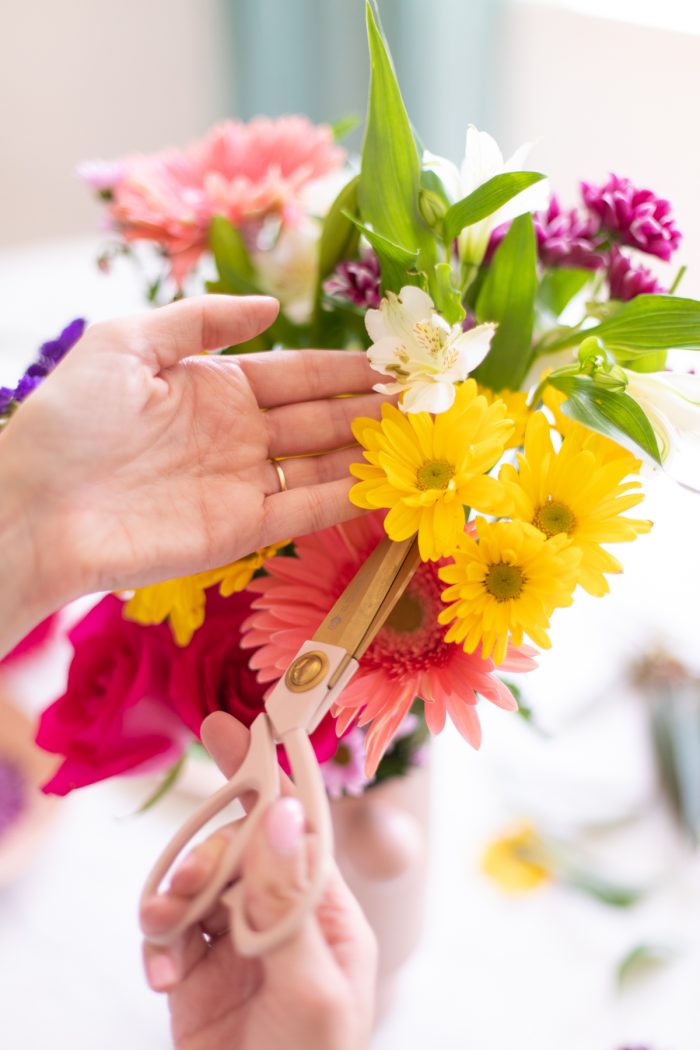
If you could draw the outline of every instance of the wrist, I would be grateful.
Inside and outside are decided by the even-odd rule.
[[[0,658],[13,648],[32,628],[47,616],[78,595],[79,591],[71,571],[71,564],[62,557],[60,530],[51,525],[51,516],[31,482],[24,479],[21,472],[22,458],[12,439],[9,428],[0,437],[0,567],[2,571],[2,582],[0,586]]]

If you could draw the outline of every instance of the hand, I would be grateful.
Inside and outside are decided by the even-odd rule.
[[[378,415],[382,398],[371,392],[374,376],[363,353],[307,350],[233,356],[202,356],[203,352],[248,340],[272,323],[279,306],[270,298],[208,295],[187,300],[128,319],[95,324],[47,380],[17,412],[0,438],[0,542],[12,542],[16,585],[5,589],[7,617],[41,597],[34,620],[80,594],[137,586],[223,565],[264,545],[319,529],[357,514],[346,497],[352,482],[347,469],[358,454],[352,449],[351,420],[358,415]],[[270,457],[294,457],[283,463],[289,491],[282,493]]]
[[[146,942],[144,953],[147,978],[153,990],[168,993],[176,1050],[348,1050],[365,1050],[372,1026],[376,963],[376,943],[361,910],[333,864],[320,905],[304,922],[293,938],[260,959],[246,959],[237,955],[228,931],[229,914],[222,906],[171,948],[163,949]],[[244,862],[249,919],[261,930],[273,924],[288,910],[303,883],[308,846],[303,833],[303,812],[285,780],[286,796],[271,806],[253,838]],[[145,902],[141,915],[144,935],[155,934],[179,919],[188,900],[203,887],[227,839],[224,828],[193,851],[175,872],[166,896]],[[228,714],[216,713],[204,722],[202,736],[208,750],[226,776],[233,775],[246,753],[248,732]]]

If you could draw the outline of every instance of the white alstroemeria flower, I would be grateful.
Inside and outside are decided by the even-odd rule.
[[[490,323],[480,325],[466,332],[457,324],[451,326],[435,309],[431,297],[416,286],[404,286],[398,295],[390,291],[382,301],[379,309],[367,311],[365,319],[366,327],[373,344],[368,351],[369,361],[375,370],[393,378],[393,382],[374,386],[375,391],[387,394],[402,394],[400,409],[408,413],[428,412],[441,413],[450,408],[455,398],[455,384],[464,381],[488,353],[496,325]]]
[[[677,372],[640,373],[625,369],[628,382],[626,391],[644,410],[655,432],[664,469],[674,480],[696,491],[700,491],[700,376]]]
[[[465,157],[459,169],[451,161],[426,151],[423,156],[423,167],[433,171],[440,179],[452,203],[462,199],[493,177],[506,172],[527,170],[526,159],[531,147],[529,143],[521,146],[506,162],[498,145],[490,135],[471,125],[467,129]],[[549,198],[549,181],[544,179],[514,197],[495,212],[476,224],[465,228],[459,236],[459,254],[463,262],[477,266],[482,262],[488,246],[490,235],[493,229],[527,212],[543,210],[547,205]]]

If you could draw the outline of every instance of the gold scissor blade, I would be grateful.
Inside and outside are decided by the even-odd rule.
[[[381,541],[349,583],[313,636],[314,640],[339,646],[357,659],[362,656],[391,612],[420,562],[416,539],[395,542],[386,538]]]

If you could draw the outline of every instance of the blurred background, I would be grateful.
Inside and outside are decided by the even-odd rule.
[[[644,512],[656,521],[654,532],[624,552],[625,571],[604,603],[582,597],[553,630],[553,648],[526,686],[531,721],[485,712],[485,748],[477,757],[447,732],[434,749],[431,864],[427,927],[421,946],[404,973],[394,1008],[377,1031],[375,1050],[434,1045],[442,1050],[561,1050],[697,1050],[700,1045],[700,869],[695,844],[700,824],[697,582],[700,577],[699,498],[654,477]],[[0,38],[0,113],[4,142],[0,179],[0,383],[14,381],[38,344],[78,314],[94,320],[140,308],[140,281],[126,266],[106,278],[94,266],[101,243],[98,209],[73,173],[79,161],[185,144],[223,117],[303,111],[319,121],[364,114],[368,73],[362,0],[61,0],[39,0],[5,10]],[[689,267],[682,289],[700,296],[700,159],[694,116],[700,92],[700,9],[695,0],[378,0],[406,101],[418,134],[432,151],[461,160],[468,122],[493,133],[507,156],[524,141],[533,141],[532,165],[550,176],[553,189],[571,204],[579,178],[601,181],[611,170],[670,199],[684,238],[679,257]],[[134,797],[111,784],[91,789],[52,808],[45,840],[31,867],[0,890],[0,1022],[3,1050],[166,1048],[164,1005],[142,988],[133,906],[144,872],[184,810],[174,802],[133,821]],[[481,869],[487,844],[515,825],[534,828],[582,864],[578,890],[553,876],[514,897]],[[66,652],[49,665],[0,670],[0,691],[34,712],[60,688]],[[689,673],[684,676],[639,685],[634,667],[661,646]]]

